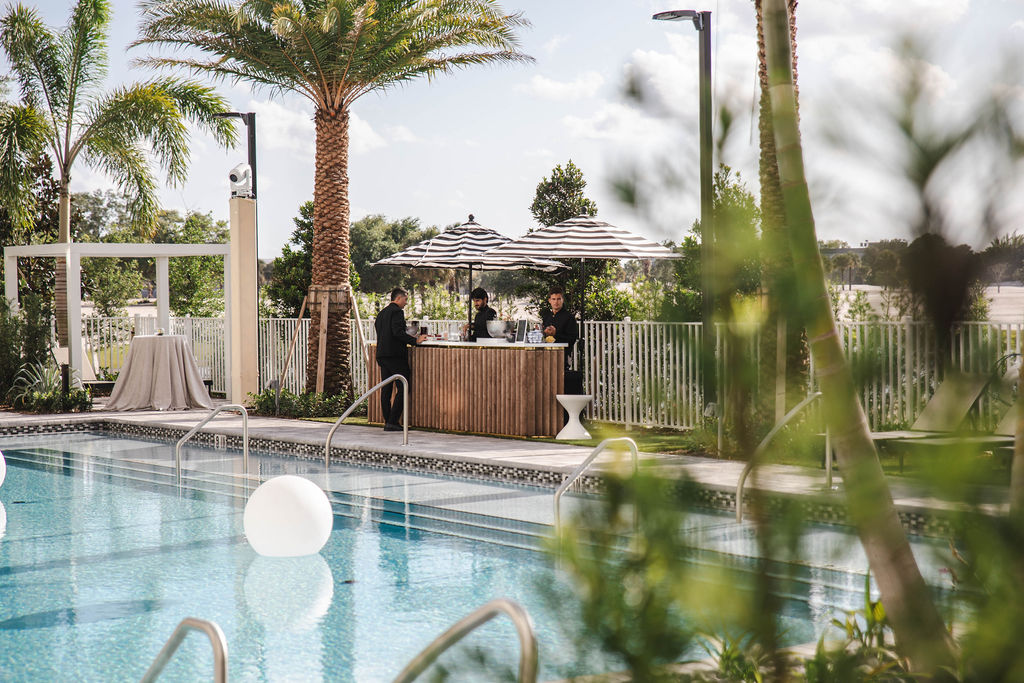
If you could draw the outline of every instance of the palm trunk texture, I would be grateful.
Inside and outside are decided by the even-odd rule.
[[[762,0],[754,0],[757,21],[760,95],[758,124],[760,141],[759,182],[761,194],[764,278],[767,309],[761,339],[762,358],[772,360],[762,364],[758,382],[760,412],[765,418],[777,420],[803,397],[808,371],[806,340],[802,337],[803,321],[791,314],[787,320],[784,303],[793,297],[792,264],[785,227],[786,223],[779,177],[769,94],[768,74],[765,57],[764,28],[762,17]],[[797,75],[795,0],[787,0],[794,87],[796,92]],[[785,397],[779,397],[778,388],[781,382]]]
[[[850,519],[856,527],[900,648],[917,672],[936,674],[954,662],[954,645],[917,566],[888,489],[869,431],[865,416],[856,396],[851,371],[845,360],[829,304],[824,272],[818,251],[812,211],[804,171],[793,83],[789,23],[786,0],[764,0],[766,56],[770,82],[770,94],[781,185],[797,288],[823,395],[824,412],[842,472]]]
[[[69,319],[67,301],[67,259],[59,256],[56,261],[54,292],[55,302],[55,315],[58,345],[69,348]],[[59,225],[58,243],[71,243],[70,226],[70,193],[66,173],[62,173],[62,178],[59,193],[59,208],[58,213]]]
[[[349,239],[350,217],[348,163],[349,129],[349,114],[346,108],[333,112],[318,109],[315,116],[316,137],[312,264],[312,286],[346,288],[349,280]],[[349,310],[347,306],[336,309],[332,306],[329,312],[326,341],[327,348],[325,368],[324,392],[333,395],[349,395],[351,387]],[[312,307],[307,359],[307,387],[312,392],[316,386],[319,351],[320,323],[319,307]]]

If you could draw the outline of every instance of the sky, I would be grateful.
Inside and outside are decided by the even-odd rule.
[[[716,161],[730,165],[757,195],[756,44],[753,4],[750,0],[712,0],[700,6],[647,0],[503,0],[506,12],[522,12],[532,25],[521,33],[522,50],[536,59],[533,64],[477,67],[429,82],[425,80],[361,98],[352,108],[350,154],[351,220],[374,214],[418,218],[425,227],[461,223],[472,213],[480,223],[514,238],[535,226],[529,210],[537,184],[558,164],[572,160],[583,172],[601,219],[656,240],[681,240],[699,214],[698,155],[698,34],[690,22],[654,22],[650,15],[668,9],[711,10],[715,107],[726,105],[736,118]],[[860,0],[804,0],[797,9],[797,48],[802,135],[819,239],[840,239],[855,245],[867,240],[910,236],[911,205],[887,155],[884,127],[868,113],[868,104],[898,86],[900,75],[894,47],[909,30],[935,48],[928,65],[932,117],[939,123],[956,118],[979,92],[998,85],[1019,96],[1021,83],[991,78],[1005,53],[1024,54],[1024,3],[1020,0]],[[313,197],[313,104],[298,95],[274,97],[243,84],[219,83],[217,87],[235,110],[256,112],[259,258],[277,257],[290,236],[299,205]],[[190,175],[184,186],[161,188],[162,207],[228,218],[228,170],[246,159],[244,127],[239,123],[239,147],[225,152],[200,133],[193,136]],[[153,72],[130,65],[144,50],[128,49],[139,20],[133,0],[114,0],[109,85],[147,79]],[[977,229],[978,185],[986,167],[961,169],[961,187],[949,192],[954,235],[978,247],[992,238]],[[79,162],[73,170],[72,191],[115,189],[111,179]],[[838,125],[848,138],[873,140],[877,149],[861,154],[838,151],[827,133]],[[71,2],[35,0],[45,22],[56,28],[66,24]],[[614,183],[625,176],[639,179],[641,203],[635,208],[620,202]],[[1007,208],[1002,225],[1024,231],[1024,201]],[[641,103],[624,95],[627,81],[634,78],[650,96]]]

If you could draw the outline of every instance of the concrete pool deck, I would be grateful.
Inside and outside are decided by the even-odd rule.
[[[379,427],[343,424],[332,439],[332,458],[358,462],[360,452],[390,455],[394,460],[369,463],[402,467],[404,463],[417,463],[432,468],[454,467],[451,473],[494,477],[495,472],[535,473],[540,485],[556,485],[565,475],[573,471],[593,449],[589,447],[505,438],[409,430],[409,445],[402,446],[402,432],[385,432]],[[170,435],[190,430],[210,413],[206,410],[168,411],[106,411],[100,402],[90,413],[59,415],[33,415],[0,411],[0,434],[40,430],[83,429],[91,422],[109,429],[132,431],[149,429],[164,430]],[[825,470],[786,465],[763,465],[748,478],[747,486],[780,497],[797,498],[812,506],[843,507],[842,480],[838,472],[834,476],[835,491],[825,491]],[[641,459],[674,472],[682,471],[717,496],[716,507],[735,506],[735,489],[745,463],[698,456],[642,453]],[[305,458],[319,457],[331,427],[330,423],[271,417],[249,416],[250,440],[258,450],[260,443],[284,442],[305,445]],[[909,480],[889,478],[889,486],[900,513],[912,529],[926,532],[927,524],[920,521],[955,511],[957,503],[931,496],[926,487]],[[241,439],[243,422],[238,414],[222,413],[202,430],[207,435],[224,435],[233,441]],[[980,493],[990,512],[998,513],[1006,508],[1008,491],[1005,487],[985,487]],[[597,469],[615,460],[617,456],[610,452],[598,458]]]

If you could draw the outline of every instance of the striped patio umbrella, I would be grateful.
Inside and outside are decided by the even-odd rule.
[[[469,291],[472,291],[472,272],[474,268],[478,270],[498,270],[533,269],[551,272],[564,268],[564,264],[550,259],[545,256],[527,255],[523,256],[515,255],[493,256],[490,251],[512,240],[507,237],[474,221],[474,217],[471,213],[467,222],[375,262],[370,265],[455,269],[467,269],[469,273]],[[469,307],[469,319],[472,323],[472,304],[470,300]]]
[[[495,247],[488,255],[495,257],[519,257],[578,258],[584,261],[588,259],[669,259],[680,258],[679,254],[664,246],[615,226],[588,216],[577,216],[567,220],[529,233],[517,239]],[[584,302],[585,296],[581,296],[580,307],[581,323],[584,316]],[[585,269],[585,262],[581,270],[581,280]],[[585,284],[580,290],[585,294]]]

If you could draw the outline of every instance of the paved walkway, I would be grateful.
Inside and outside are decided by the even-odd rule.
[[[402,432],[384,432],[381,428],[346,424],[339,428],[332,440],[332,449],[345,448],[544,471],[570,473],[585,459],[592,449],[587,447],[491,437],[409,430],[409,446],[402,446]],[[102,420],[149,426],[188,430],[208,415],[207,410],[106,412],[99,403],[91,413],[53,416],[0,412],[0,429],[39,424],[66,424]],[[758,469],[748,480],[748,486],[776,494],[814,497],[836,503],[841,502],[841,476],[834,477],[835,491],[826,491],[824,470],[783,465],[766,465]],[[734,493],[744,466],[742,462],[703,457],[642,452],[641,458],[672,470],[683,470],[694,480],[709,488]],[[254,416],[249,418],[250,439],[265,438],[323,446],[331,427],[329,423],[290,419]],[[930,496],[925,488],[911,481],[890,479],[890,488],[898,507],[907,512],[951,510],[956,504]],[[222,413],[203,430],[212,433],[241,436],[241,418],[236,413]],[[991,501],[991,509],[996,512],[1005,506],[1006,488],[988,487],[982,492],[983,500]],[[598,458],[597,466],[606,465],[617,457],[610,452]]]

